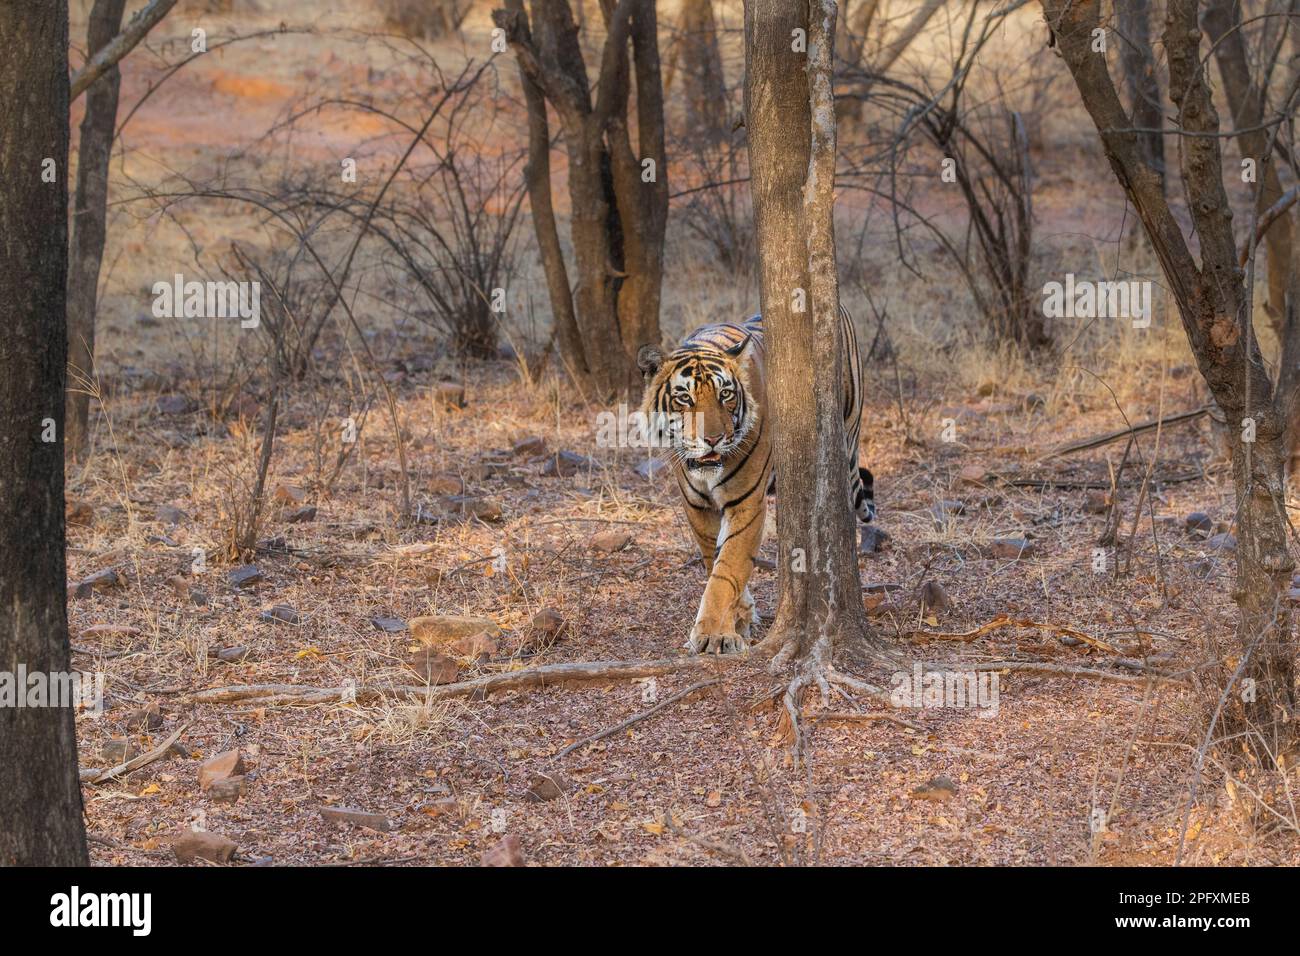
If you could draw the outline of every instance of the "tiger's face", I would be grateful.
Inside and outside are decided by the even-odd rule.
[[[725,461],[743,449],[752,433],[758,410],[757,404],[750,392],[740,357],[720,350],[694,348],[677,350],[665,358],[657,348],[646,346],[638,353],[638,363],[648,378],[642,412],[657,426],[659,441],[670,448],[674,462],[683,464],[688,470],[720,473]]]

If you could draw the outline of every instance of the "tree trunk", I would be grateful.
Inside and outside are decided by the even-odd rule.
[[[70,667],[66,609],[63,442],[55,434],[64,421],[66,358],[65,321],[68,244],[66,177],[69,145],[68,10],[66,0],[20,0],[0,5],[0,139],[0,316],[7,341],[0,351],[0,609],[0,672],[63,675]],[[20,707],[0,706],[0,865],[85,865],[87,856],[77,764],[74,710],[67,706]]]
[[[1142,160],[1163,178],[1165,174],[1164,146],[1162,133],[1163,117],[1150,28],[1151,15],[1150,0],[1127,0],[1115,5],[1119,31],[1121,35],[1120,61],[1133,127],[1143,131],[1138,133],[1139,150]]]
[[[705,145],[716,143],[727,135],[729,122],[727,111],[728,101],[712,0],[683,0],[677,24],[677,35],[671,59],[665,70],[664,85],[665,92],[670,91],[674,76],[679,73],[686,107],[685,138],[687,142]]]
[[[1236,652],[1222,663],[1241,680],[1228,684],[1222,721],[1214,729],[1241,736],[1241,743],[1264,761],[1295,741],[1295,647],[1286,593],[1294,563],[1289,553],[1282,476],[1286,423],[1250,325],[1250,311],[1232,229],[1232,214],[1223,185],[1218,116],[1204,74],[1196,0],[1169,0],[1164,42],[1170,68],[1170,93],[1185,132],[1180,149],[1181,173],[1201,255],[1199,267],[1166,200],[1159,176],[1146,164],[1102,58],[1091,52],[1091,36],[1101,21],[1099,0],[1043,0],[1044,13],[1101,139],[1108,161],[1136,209],[1158,258],[1200,370],[1232,429],[1240,431],[1232,453],[1238,519],[1237,580],[1233,596],[1239,607]]]
[[[114,64],[87,90],[84,116],[80,128],[79,152],[68,278],[68,301],[67,316],[69,397],[65,429],[66,448],[76,459],[83,456],[88,446],[90,385],[94,382],[94,352],[97,288],[105,242],[109,169],[116,122],[121,71]],[[121,25],[126,0],[95,0],[90,16],[87,41],[88,58],[106,46],[116,35]]]
[[[781,645],[778,659],[797,659],[814,670],[828,667],[836,641],[864,639],[866,631],[857,567],[853,519],[850,511],[843,425],[843,403],[833,216],[835,136],[831,75],[831,54],[836,10],[833,0],[749,0],[745,12],[745,109],[761,275],[761,308],[770,342],[769,414],[773,418],[775,472],[779,476],[778,530],[781,559],[779,608],[769,639]],[[790,50],[792,30],[808,30],[807,54]],[[795,312],[796,289],[805,290],[810,309]]]

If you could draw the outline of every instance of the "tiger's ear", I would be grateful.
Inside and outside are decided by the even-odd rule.
[[[660,348],[654,345],[642,345],[638,351],[637,356],[637,365],[645,377],[653,376],[661,367],[663,360],[663,354]]]
[[[739,360],[747,354],[750,349],[753,342],[753,336],[747,333],[743,339],[735,345],[730,347],[725,350],[727,354]]]

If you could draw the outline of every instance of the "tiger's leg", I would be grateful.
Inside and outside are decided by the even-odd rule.
[[[719,529],[719,541],[713,565],[697,615],[686,645],[694,653],[731,653],[747,649],[748,625],[741,631],[737,624],[742,613],[750,624],[755,619],[753,601],[747,589],[764,528],[766,500],[758,497],[752,509],[745,514],[724,512]]]

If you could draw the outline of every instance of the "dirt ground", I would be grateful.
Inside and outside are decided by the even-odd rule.
[[[384,331],[374,339],[398,405],[413,499],[424,515],[462,494],[469,514],[400,523],[402,478],[394,431],[380,403],[369,415],[355,451],[332,484],[314,410],[305,397],[284,410],[252,581],[236,586],[221,552],[259,440],[260,395],[214,410],[189,362],[196,335],[146,320],[148,280],[177,271],[170,223],[124,212],[112,222],[100,347],[105,387],[93,458],[69,472],[69,611],[76,666],[105,674],[106,712],[78,718],[81,768],[109,767],[181,734],[166,758],[83,790],[95,864],[172,865],[171,838],[193,826],[231,839],[241,864],[473,864],[512,834],[529,865],[787,863],[944,865],[1297,864],[1296,774],[1266,812],[1252,808],[1249,779],[1229,788],[1213,762],[1193,773],[1202,695],[1196,665],[1226,656],[1232,641],[1231,552],[1210,536],[1232,531],[1231,479],[1206,416],[1142,434],[1125,459],[1125,441],[1050,458],[1057,447],[1205,402],[1176,325],[1160,314],[1145,340],[1119,331],[1106,347],[1036,366],[926,339],[960,309],[953,286],[868,263],[865,276],[892,301],[894,351],[869,360],[861,459],[874,471],[884,546],[859,560],[879,659],[839,666],[884,688],[916,663],[953,672],[996,661],[1041,665],[998,673],[998,707],[888,710],[861,696],[805,700],[805,760],[795,763],[773,694],[786,683],[756,662],[632,681],[509,691],[450,700],[389,699],[307,705],[194,703],[194,692],[235,685],[291,684],[318,688],[417,683],[409,662],[421,643],[405,623],[430,614],[488,617],[500,631],[489,642],[448,652],[458,681],[561,662],[663,659],[679,655],[704,582],[670,481],[642,476],[635,452],[596,445],[596,414],[549,371],[536,379],[511,360],[465,364],[439,353],[426,332]],[[346,46],[284,38],[236,47],[166,87],[131,121],[117,196],[134,177],[162,182],[165,168],[208,169],[235,144],[270,126],[301,84],[368,69]],[[756,288],[690,269],[688,251],[676,250],[663,324],[672,335],[708,316],[756,309]],[[1044,185],[1042,234],[1066,242],[1081,217],[1110,222],[1119,204],[1088,204],[1065,171]],[[202,761],[238,749],[245,779],[238,796],[199,785]],[[191,225],[202,245],[251,227],[246,216],[208,205]],[[563,754],[564,749],[709,679],[715,682],[616,733]],[[777,582],[769,535],[753,592],[769,620]],[[302,155],[327,156],[353,129],[326,122]],[[142,58],[125,70],[124,104],[145,91],[153,68]],[[321,815],[339,806],[372,814],[366,826]],[[571,474],[547,474],[560,451],[584,457]],[[851,292],[864,344],[875,337],[860,294]],[[920,606],[932,582],[951,600],[937,611]],[[440,397],[447,381],[464,388],[463,408]],[[272,27],[289,6],[264,3],[261,17]],[[1186,529],[1191,512],[1209,514],[1205,534]],[[550,635],[533,623],[543,611],[561,625]],[[1117,542],[1095,551],[1113,516]],[[75,585],[112,568],[114,583]],[[1018,558],[1007,553],[1007,538],[1029,543]],[[901,717],[848,720],[846,712]]]

